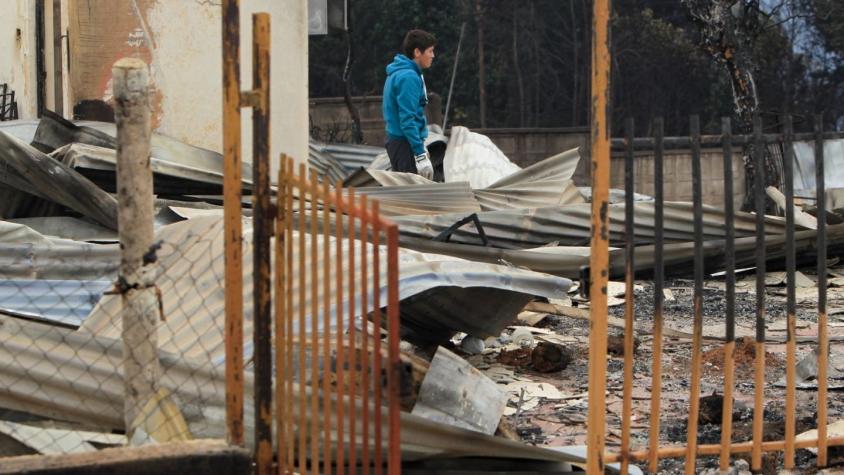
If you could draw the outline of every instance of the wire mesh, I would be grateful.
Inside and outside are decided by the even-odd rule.
[[[97,242],[81,242],[43,234],[27,226],[3,222],[2,226],[19,238],[3,245],[4,266],[0,266],[0,377],[0,436],[6,443],[0,456],[88,452],[107,446],[225,437],[225,398],[223,326],[224,267],[221,217],[202,216],[161,228],[146,256],[146,271],[152,273],[154,285],[148,289],[121,289],[118,273],[120,250],[114,239],[97,238]],[[134,408],[132,440],[127,440],[124,400],[122,316],[125,303],[137,293],[148,293],[137,312],[153,319],[157,329],[158,359],[136,361],[151,383],[151,392]]]

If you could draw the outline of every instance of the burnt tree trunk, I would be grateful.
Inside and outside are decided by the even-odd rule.
[[[729,75],[731,81],[735,112],[738,118],[739,133],[751,134],[754,115],[759,114],[759,101],[752,71],[755,67],[754,59],[752,54],[754,42],[762,29],[762,16],[759,6],[759,0],[683,0],[694,23],[698,26],[701,36],[701,47],[719,64],[723,66]],[[780,167],[773,163],[774,159],[766,148],[762,151],[766,168],[766,183],[757,183],[753,157],[756,145],[749,141],[744,147],[743,160],[745,175],[746,194],[742,206],[742,210],[752,210],[754,206],[753,198],[755,186],[781,186]]]

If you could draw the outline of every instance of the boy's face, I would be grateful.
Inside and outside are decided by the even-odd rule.
[[[418,48],[414,50],[414,61],[418,64],[421,69],[426,69],[431,67],[433,60],[435,56],[434,51],[434,46],[431,46],[423,52]]]

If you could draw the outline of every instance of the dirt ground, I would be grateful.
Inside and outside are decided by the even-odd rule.
[[[487,348],[482,355],[464,355],[471,363],[501,384],[533,382],[553,386],[558,392],[532,397],[534,393],[511,395],[505,418],[524,441],[537,445],[558,446],[585,444],[587,407],[588,343],[589,321],[553,315],[542,318],[540,322],[529,325],[522,321],[518,325],[533,326],[536,340],[551,340],[568,348],[573,358],[564,370],[539,374],[531,365],[530,351],[516,349],[504,338],[505,348]],[[736,295],[736,378],[733,441],[750,441],[753,417],[755,313],[756,309],[755,276],[751,273],[738,276]],[[776,276],[772,276],[766,289],[766,335],[773,342],[766,344],[765,440],[780,440],[784,433],[784,387],[786,351],[785,340],[786,299],[784,286],[775,284]],[[687,338],[665,338],[663,343],[660,444],[664,446],[686,443],[691,369],[691,340]],[[637,282],[634,305],[637,336],[641,343],[635,353],[632,434],[633,449],[647,448],[651,389],[658,384],[651,380],[652,356],[653,286],[651,282]],[[723,351],[720,342],[704,343],[702,358],[701,396],[708,396],[701,405],[715,411],[703,411],[715,424],[702,419],[698,432],[698,443],[720,443],[720,413],[723,390]],[[623,371],[623,358],[610,354],[608,358],[607,387],[607,449],[616,450],[620,447]],[[671,291],[664,304],[664,326],[689,333],[693,326],[693,281],[672,279],[664,286]],[[713,279],[705,282],[703,313],[704,336],[722,337],[724,333],[726,302],[723,280]],[[817,287],[797,288],[797,336],[817,337]],[[797,389],[797,434],[816,428],[816,389]],[[844,289],[831,285],[828,289],[829,336],[844,336]],[[830,386],[844,384],[839,371],[844,370],[844,342],[831,342]],[[840,420],[844,411],[844,399],[840,390],[830,389],[828,398],[830,423]],[[797,450],[798,473],[815,473],[816,456],[808,450]],[[682,473],[683,459],[664,459],[660,465],[660,473]],[[782,453],[766,456],[765,473],[774,473],[782,464]],[[717,457],[703,457],[697,461],[697,473],[717,466]],[[812,351],[815,343],[808,341],[797,345],[797,362]],[[844,464],[844,451],[830,449],[831,462]],[[624,318],[624,304],[610,307],[610,316]],[[582,308],[587,304],[574,297],[572,302],[556,302]],[[610,328],[610,334],[622,335],[620,329]]]

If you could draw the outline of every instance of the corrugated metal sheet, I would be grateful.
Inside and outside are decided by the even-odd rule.
[[[362,145],[331,143],[322,143],[311,140],[311,148],[323,153],[327,153],[332,157],[345,169],[347,174],[362,167],[367,169],[378,154],[386,153],[386,148],[366,145]]]
[[[580,246],[589,244],[591,229],[591,209],[589,203],[556,207],[483,212],[478,215],[491,246],[509,249],[522,249],[555,243],[566,246]],[[400,216],[392,218],[400,225],[400,231],[403,236],[431,239],[466,215],[454,213],[434,216]],[[683,202],[667,202],[665,206],[664,225],[665,243],[693,241],[692,203]],[[638,244],[652,243],[654,239],[654,202],[640,202],[635,205],[635,238]],[[704,239],[722,239],[725,234],[723,210],[704,205]],[[610,205],[610,239],[613,246],[624,243],[624,204]],[[749,213],[735,212],[736,237],[755,235],[755,216]],[[473,224],[467,224],[452,234],[453,242],[479,245],[483,244]],[[766,234],[781,234],[785,232],[785,220],[768,216],[766,223]]]
[[[489,189],[501,188],[513,185],[518,185],[540,181],[549,180],[571,180],[577,166],[581,158],[580,149],[575,148],[556,155],[552,156],[513,173],[502,178],[488,186]]]
[[[119,239],[117,232],[91,222],[76,218],[64,216],[51,216],[49,217],[42,217],[9,219],[8,222],[23,225],[28,227],[36,232],[46,236],[53,236],[59,238],[80,241],[115,242]]]
[[[356,192],[379,200],[381,213],[388,216],[411,215],[433,215],[445,213],[469,213],[480,212],[481,208],[467,182],[458,183],[437,183],[402,186],[369,187],[359,188]]]
[[[54,160],[33,147],[5,133],[0,130],[0,160],[4,165],[0,170],[0,183],[12,188],[44,198],[72,209],[111,229],[117,229],[117,202],[115,198],[97,187],[83,176],[72,169]],[[8,204],[3,203],[0,212],[4,216],[21,216],[15,209],[8,209]]]
[[[509,160],[488,137],[470,131],[464,127],[457,126],[451,128],[451,132],[443,163],[445,182],[468,181],[473,189],[484,189],[499,180],[520,170],[520,168]]]
[[[367,169],[359,169],[345,179],[343,186],[360,188],[365,187],[373,187],[382,186],[386,187],[393,186],[424,185],[429,185],[435,182],[413,173],[395,172],[383,170]]]
[[[21,224],[0,221],[0,279],[104,280],[114,280],[120,260],[120,250],[117,244],[94,244],[62,239],[46,237]]]
[[[326,180],[333,186],[336,183],[345,179],[349,173],[332,155],[322,150],[323,144],[311,140],[309,144],[309,162],[308,160],[309,169],[316,172],[321,181]]]
[[[475,197],[484,211],[494,211],[501,210],[535,208],[585,203],[585,199],[571,180],[543,180],[541,181],[510,185],[499,188],[491,188],[474,191]]]
[[[35,453],[44,455],[95,452],[99,450],[98,446],[119,446],[127,444],[125,435],[97,432],[41,427],[0,420],[0,433],[15,440],[32,449]]]
[[[113,282],[109,280],[104,281],[56,280],[15,280],[0,280],[0,313],[5,313],[58,323],[75,328],[79,326],[89,314],[105,292],[113,287]]]
[[[123,429],[123,398],[124,384],[121,376],[122,360],[120,341],[0,316],[0,378],[8,384],[0,385],[0,406],[64,421],[74,421],[106,431]],[[487,457],[553,461],[557,462],[582,461],[581,457],[437,423],[408,413],[401,413],[402,460],[406,461],[437,457]],[[160,362],[162,372],[161,387],[169,391],[186,420],[192,436],[196,438],[225,438],[225,377],[223,369],[161,351]],[[254,447],[253,377],[247,367],[244,384],[244,431],[248,448]],[[347,412],[363,410],[359,400],[353,405],[343,399]],[[299,398],[298,386],[294,386],[293,396]],[[385,427],[382,433],[386,438],[390,431]],[[384,414],[382,420],[386,424],[389,418]],[[359,432],[356,440],[362,440]]]
[[[569,280],[520,269],[505,269],[499,266],[401,249],[399,283],[402,314],[414,315],[403,322],[411,328],[416,321],[425,324],[415,332],[427,336],[429,340],[448,338],[453,332],[469,330],[484,334],[496,334],[517,314],[509,307],[480,306],[476,299],[478,292],[470,289],[481,288],[488,299],[521,299],[520,294],[537,295],[554,298],[563,296],[570,284]],[[165,318],[159,330],[159,344],[162,349],[189,357],[211,357],[218,365],[223,363],[224,272],[222,220],[221,216],[203,216],[162,228],[155,238],[163,243],[158,255],[158,275],[157,284],[161,291]],[[118,295],[105,295],[79,330],[92,334],[115,338],[120,336],[119,318],[121,301]],[[247,221],[244,236],[244,273],[251,276],[251,232]],[[244,309],[245,335],[251,335],[252,308],[247,304]],[[252,301],[252,281],[248,278],[244,283],[244,302]],[[251,353],[252,340],[250,336],[244,342],[247,354]],[[380,283],[385,284],[387,267],[384,261]],[[379,289],[382,302],[386,302],[386,286]],[[330,295],[336,294],[336,282],[331,278]],[[300,280],[291,276],[295,294]],[[410,299],[426,291],[427,299]],[[360,295],[356,295],[356,308],[361,309]],[[305,288],[310,288],[310,275],[305,278]],[[305,313],[311,315],[310,304],[306,304]],[[369,300],[370,307],[375,300],[371,294]],[[332,257],[337,248],[331,244]],[[432,306],[431,302],[439,302],[442,306]],[[361,252],[358,241],[356,255]],[[321,300],[323,288],[318,286]],[[386,250],[380,254],[385,259]]]
[[[173,195],[204,194],[221,194],[223,181],[222,170],[208,170],[194,167],[177,162],[163,160],[155,157],[151,157],[150,164],[154,179],[154,192],[158,194]],[[85,175],[103,189],[110,191],[115,190],[116,156],[116,150],[112,149],[79,143],[73,143],[61,147],[50,154],[54,158]]]

